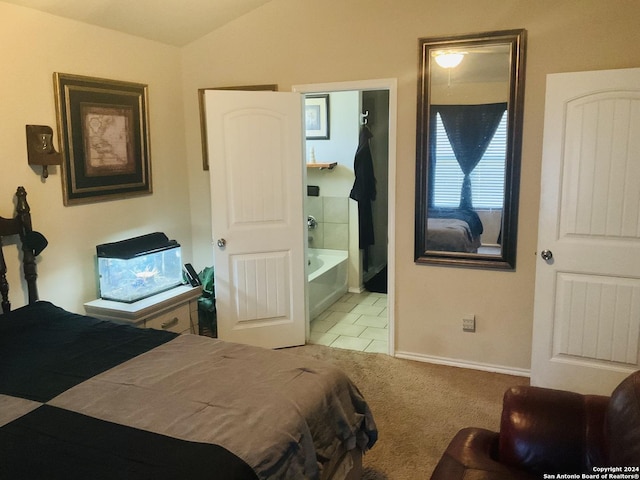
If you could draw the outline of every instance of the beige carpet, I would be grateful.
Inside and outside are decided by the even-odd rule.
[[[326,347],[319,345],[307,345],[288,349],[284,351],[327,361],[340,367],[356,384],[370,405],[379,430],[379,441],[364,457],[365,474],[362,480],[417,480],[428,479],[449,441],[459,429],[469,426],[475,426],[498,430],[502,398],[505,389],[513,385],[529,384],[528,378],[430,364],[399,359],[380,354],[372,354]]]

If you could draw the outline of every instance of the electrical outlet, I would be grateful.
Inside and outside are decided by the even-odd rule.
[[[475,332],[476,330],[476,326],[475,315],[469,314],[471,315],[465,315],[462,320],[463,324],[463,331],[466,332]]]

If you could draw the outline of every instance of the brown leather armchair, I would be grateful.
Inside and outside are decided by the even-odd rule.
[[[607,466],[625,467],[640,466],[640,370],[625,379],[614,391],[611,397],[579,394],[565,391],[526,386],[513,387],[504,394],[500,433],[478,428],[465,428],[456,434],[434,470],[431,480],[463,480],[542,479],[544,473],[594,473],[593,468]]]

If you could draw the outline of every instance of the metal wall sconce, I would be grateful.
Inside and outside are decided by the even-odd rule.
[[[47,126],[33,125],[26,125],[27,146],[28,160],[29,165],[38,165],[42,166],[42,177],[46,179],[48,176],[48,165],[61,165],[61,154],[56,151],[53,144],[53,132],[51,128]]]

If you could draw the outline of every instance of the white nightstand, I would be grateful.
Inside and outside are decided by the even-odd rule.
[[[201,287],[192,287],[188,285],[183,285],[172,289],[132,303],[126,303],[100,299],[94,300],[83,304],[88,315],[121,323],[130,323],[142,328],[152,328],[171,331],[178,333],[198,333],[198,321],[197,300],[201,293]]]

